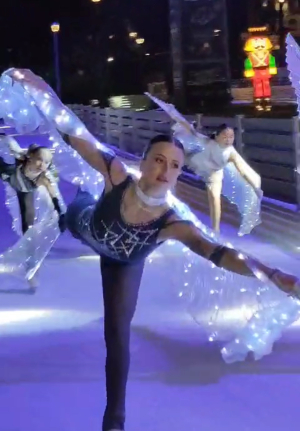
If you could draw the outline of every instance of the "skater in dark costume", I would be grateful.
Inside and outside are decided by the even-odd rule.
[[[15,164],[5,162],[3,157],[0,157],[0,178],[11,186],[15,190],[18,199],[21,217],[22,229],[23,235],[34,223],[35,216],[34,197],[35,190],[40,186],[44,186],[48,192],[53,204],[54,209],[56,210],[59,216],[59,227],[62,232],[65,228],[65,216],[60,206],[55,187],[52,186],[55,181],[56,173],[55,168],[52,163],[52,154],[48,148],[34,144],[29,147],[28,150],[21,149],[13,137],[1,137],[0,139],[0,147],[8,146],[12,155],[15,157]]]

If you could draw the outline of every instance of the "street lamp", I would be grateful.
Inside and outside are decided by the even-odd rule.
[[[51,31],[54,33],[58,33],[60,30],[60,24],[56,22],[55,22],[51,24]]]
[[[59,38],[60,24],[56,22],[55,22],[51,24],[51,31],[53,35],[53,43],[54,63],[55,78],[56,84],[56,91],[58,96],[60,97],[61,95],[60,71],[59,62]]]
[[[101,0],[90,0],[95,3],[101,2]]]
[[[129,35],[129,37],[134,39],[137,38],[138,35],[137,32],[130,32]]]
[[[114,60],[114,58],[112,57],[108,57],[107,62],[113,62]]]
[[[136,42],[138,45],[144,44],[145,40],[144,38],[138,38],[137,37]]]

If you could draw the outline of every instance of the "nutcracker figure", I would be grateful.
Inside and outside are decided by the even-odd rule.
[[[269,37],[265,36],[252,36],[245,42],[244,50],[247,54],[247,58],[245,61],[245,69],[244,76],[251,79],[253,85],[255,106],[259,110],[271,110],[271,89],[270,80],[272,76],[277,74],[275,58],[271,53],[273,46]]]

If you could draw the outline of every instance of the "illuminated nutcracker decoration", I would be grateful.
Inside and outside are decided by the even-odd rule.
[[[245,69],[244,76],[252,80],[254,95],[254,99],[257,110],[271,110],[271,89],[270,80],[272,76],[277,74],[275,58],[271,53],[273,49],[273,45],[269,37],[265,35],[254,35],[252,34],[246,41],[244,48],[248,58],[245,61]],[[253,32],[259,29],[248,29]]]

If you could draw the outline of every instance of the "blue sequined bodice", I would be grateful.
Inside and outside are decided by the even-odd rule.
[[[107,193],[102,195],[98,202],[91,201],[92,197],[87,193],[80,193],[68,210],[68,224],[71,231],[75,237],[82,239],[85,243],[93,248],[97,253],[122,262],[133,262],[144,259],[158,246],[157,241],[159,233],[166,223],[173,211],[169,210],[161,217],[148,223],[138,224],[129,224],[124,221],[121,212],[121,206],[124,192],[133,180],[129,175],[126,180]],[[78,210],[74,211],[76,205]]]

